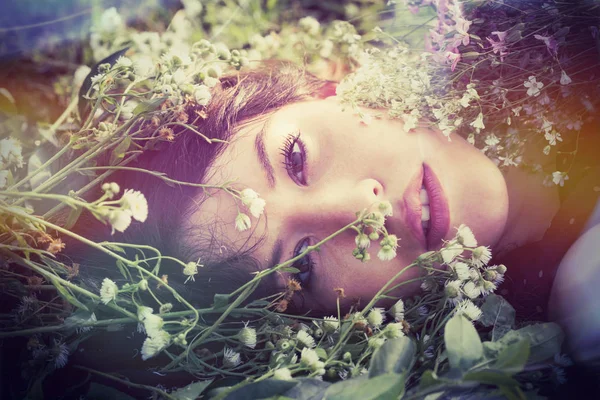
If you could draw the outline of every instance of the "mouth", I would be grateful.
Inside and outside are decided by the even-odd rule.
[[[448,202],[441,185],[437,177],[428,165],[423,164],[423,167],[411,182],[404,195],[404,201],[406,208],[406,224],[410,229],[415,238],[426,251],[437,249],[446,235],[449,229],[449,209]]]

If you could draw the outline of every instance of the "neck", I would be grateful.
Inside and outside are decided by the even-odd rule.
[[[513,249],[540,240],[550,225],[560,206],[557,186],[553,184],[549,188],[543,185],[545,173],[541,172],[534,173],[529,171],[524,171],[516,166],[503,173],[508,188],[509,204],[509,211],[505,231],[494,247],[495,253],[500,256]],[[545,157],[539,149],[535,149],[535,154],[525,154],[531,163],[540,162],[549,162],[541,157]],[[555,160],[547,166],[556,166]]]

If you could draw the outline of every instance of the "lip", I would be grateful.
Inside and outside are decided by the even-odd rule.
[[[423,167],[424,172],[423,180],[423,184],[429,195],[430,211],[430,228],[427,240],[427,249],[432,250],[437,249],[441,243],[442,239],[446,236],[449,229],[450,215],[448,201],[439,180],[433,171],[428,165],[424,164]]]
[[[418,172],[415,175],[410,181],[404,193],[403,198],[406,212],[405,213],[405,224],[410,230],[413,236],[423,248],[427,248],[427,240],[424,234],[421,222],[421,211],[422,207],[419,194],[424,178],[424,168],[419,168]]]
[[[411,180],[404,193],[403,199],[406,212],[405,219],[405,223],[414,237],[426,251],[436,249],[449,230],[449,209],[448,202],[438,178],[427,164],[423,164],[423,166]],[[430,218],[430,228],[428,236],[425,236],[421,223],[421,215],[422,205],[420,199],[420,190],[423,185],[426,189],[429,196]]]

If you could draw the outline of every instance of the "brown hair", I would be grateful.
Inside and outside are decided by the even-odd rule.
[[[174,285],[179,292],[195,304],[205,306],[210,305],[215,293],[229,293],[250,279],[250,272],[262,267],[251,255],[253,248],[239,249],[234,253],[223,256],[217,252],[228,238],[218,237],[218,227],[193,227],[190,232],[182,232],[183,220],[203,189],[180,185],[173,187],[150,175],[131,171],[120,171],[110,176],[110,181],[116,182],[123,188],[139,190],[148,198],[149,214],[147,221],[142,224],[133,224],[123,233],[115,233],[113,241],[151,245],[160,250],[162,254],[176,257],[185,262],[200,259],[204,266],[195,277],[196,281],[183,285],[184,278],[181,267],[161,262],[161,274],[169,274],[169,285]],[[206,109],[200,109],[196,106],[186,108],[190,122],[199,132],[212,139],[230,140],[241,124],[276,110],[288,104],[325,96],[333,87],[330,82],[318,79],[295,64],[284,62],[267,62],[256,69],[235,73],[221,77],[220,82],[212,91],[212,98]],[[152,151],[146,151],[130,166],[161,172],[176,180],[201,184],[206,178],[207,171],[226,145],[219,143],[209,144],[197,134],[183,129],[177,133],[172,143],[161,143]],[[105,277],[120,278],[113,261],[79,246],[76,254],[70,252],[71,258],[80,263],[82,274],[89,284],[97,285]],[[89,215],[84,215],[80,220],[76,229],[82,235],[97,240],[103,240],[110,236],[110,228],[101,224]],[[193,237],[194,248],[185,247],[180,239],[184,236]],[[198,110],[205,111],[205,118],[198,117]],[[98,191],[91,196],[100,196]]]

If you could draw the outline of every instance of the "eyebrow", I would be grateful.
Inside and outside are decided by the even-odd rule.
[[[265,137],[269,127],[271,120],[270,116],[265,122],[261,130],[257,135],[255,141],[255,148],[258,160],[266,176],[268,183],[269,189],[274,189],[276,185],[276,181],[274,169],[272,164],[269,158],[266,150],[265,141]]]

